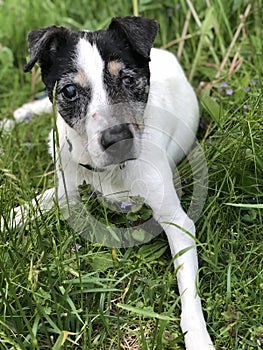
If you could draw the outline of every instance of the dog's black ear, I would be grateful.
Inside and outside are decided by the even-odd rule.
[[[133,49],[139,54],[145,58],[149,60],[150,52],[151,49],[159,28],[158,22],[152,19],[145,18],[141,17],[131,16],[125,17],[119,17],[113,18],[109,26],[108,30],[116,32],[118,36],[123,37],[127,40]]]
[[[41,67],[44,65],[49,65],[53,62],[56,57],[56,53],[59,47],[63,46],[70,35],[70,32],[67,28],[54,26],[44,28],[40,29],[31,31],[28,36],[28,44],[29,48],[30,58],[29,62],[24,66],[24,72],[29,72],[34,66],[36,62],[39,62]]]

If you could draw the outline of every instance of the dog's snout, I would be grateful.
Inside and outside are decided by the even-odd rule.
[[[109,128],[103,131],[101,137],[101,144],[105,151],[106,150],[110,149],[110,147],[119,142],[128,140],[129,142],[133,140],[133,135],[129,127],[129,124],[120,124]]]
[[[130,124],[124,123],[126,124],[121,124],[113,126],[105,130],[101,134],[101,145],[104,151],[105,151],[104,155],[107,156],[112,164],[121,163],[127,160],[136,158],[135,138],[132,132]]]

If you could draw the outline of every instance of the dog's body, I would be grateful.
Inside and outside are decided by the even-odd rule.
[[[187,350],[210,350],[214,348],[208,334],[202,312],[200,299],[196,291],[196,283],[198,264],[194,237],[195,233],[194,225],[183,210],[174,186],[172,173],[175,166],[190,149],[194,141],[199,119],[198,104],[194,93],[175,57],[166,51],[151,49],[158,27],[155,21],[136,17],[114,18],[106,31],[89,32],[85,31],[73,32],[64,28],[50,27],[31,32],[29,36],[30,60],[24,71],[29,71],[38,60],[40,64],[43,78],[51,101],[55,100],[58,112],[57,119],[57,126],[59,141],[59,150],[57,154],[58,197],[61,204],[69,199],[74,201],[78,196],[78,185],[85,181],[93,186],[94,190],[120,201],[127,200],[132,196],[141,196],[152,209],[154,217],[166,232],[176,268],[182,307],[181,324],[182,330],[185,334],[185,342]],[[40,105],[48,109],[52,106],[44,101],[26,105],[15,113],[18,120],[28,111],[37,112]],[[44,197],[43,207],[49,208],[54,191],[50,189]]]

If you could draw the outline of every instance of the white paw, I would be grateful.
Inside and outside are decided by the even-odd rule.
[[[15,121],[18,123],[22,122],[27,119],[32,119],[33,116],[30,108],[30,104],[26,104],[21,107],[15,110],[13,114]]]
[[[194,329],[190,331],[188,331],[185,335],[185,344],[186,350],[215,350],[215,348],[207,331],[202,329]]]
[[[11,229],[19,228],[23,225],[27,223],[28,220],[34,220],[42,214],[49,211],[53,207],[54,203],[55,193],[55,188],[50,188],[43,193],[39,195],[34,199],[30,202],[25,203],[21,206],[16,207],[11,210],[8,217],[4,218],[0,217],[0,232],[2,232],[6,226]]]
[[[14,117],[17,122],[21,122],[28,118],[30,119],[34,115],[40,115],[43,113],[52,113],[52,105],[48,98],[47,97],[39,100],[35,100],[31,102],[29,102],[23,105],[19,108],[14,111]]]
[[[3,231],[6,226],[10,229],[14,229],[19,228],[25,223],[25,219],[26,215],[27,215],[25,205],[22,209],[22,207],[17,207],[12,209],[9,216],[4,219],[5,218],[1,217],[0,222],[0,231],[3,232]]]
[[[43,113],[52,113],[52,105],[47,97],[42,99],[33,101],[25,104],[20,107],[14,111],[13,115],[14,119],[6,119],[6,118],[1,121],[0,122],[0,130],[6,131],[10,130],[14,127],[16,123],[20,123],[24,121],[32,119],[34,115],[39,115]]]
[[[0,121],[0,130],[4,131],[5,132],[11,131],[14,127],[16,123],[20,123],[26,120],[28,120],[32,119],[33,116],[27,108],[21,107],[17,109],[13,112],[14,119],[12,119],[4,118],[4,119]]]
[[[15,121],[13,119],[9,119],[5,118],[4,119],[0,121],[0,130],[3,131],[7,132],[13,129],[14,125],[15,125]]]

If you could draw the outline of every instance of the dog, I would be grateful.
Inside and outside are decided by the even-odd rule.
[[[47,190],[41,198],[41,208],[51,209],[55,195],[61,205],[75,202],[79,196],[78,185],[84,182],[91,184],[95,190],[116,201],[128,200],[133,196],[141,196],[151,208],[155,219],[166,233],[177,274],[178,286],[182,304],[181,321],[181,328],[185,336],[185,347],[189,350],[208,350],[215,349],[208,333],[196,287],[198,267],[194,223],[183,210],[173,182],[173,172],[176,166],[192,147],[199,122],[199,110],[196,96],[175,56],[164,50],[152,48],[159,26],[155,20],[140,17],[130,16],[113,18],[107,30],[89,31],[73,31],[63,27],[53,26],[31,31],[28,37],[30,58],[24,69],[27,73],[38,63],[41,69],[42,78],[48,93],[48,99],[27,104],[16,111],[15,119],[22,120],[28,112],[38,114],[43,111],[52,111],[52,102],[57,112],[56,125],[58,140],[51,137],[50,145],[56,144],[56,171],[58,182],[57,190],[53,189]]]

